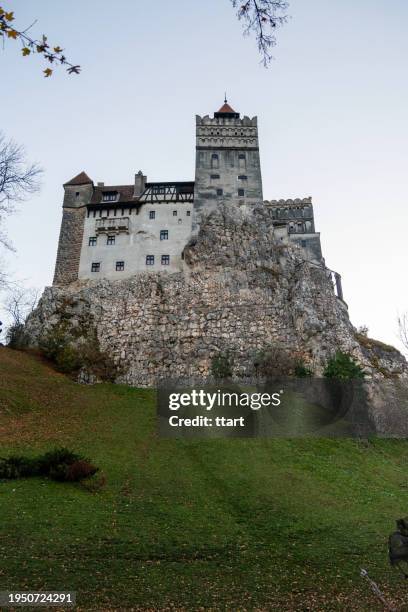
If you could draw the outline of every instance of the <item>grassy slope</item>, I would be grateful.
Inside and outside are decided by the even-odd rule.
[[[0,347],[0,456],[16,451],[31,454],[63,444],[89,456],[106,473],[107,485],[100,493],[91,493],[80,486],[35,479],[0,482],[0,590],[48,589],[77,590],[80,608],[182,609],[350,610],[380,610],[378,603],[358,574],[364,566],[392,600],[404,609],[406,586],[387,565],[386,539],[395,518],[408,514],[408,445],[403,441],[377,441],[367,444],[346,440],[159,440],[155,433],[154,392],[111,385],[79,386],[31,356]]]

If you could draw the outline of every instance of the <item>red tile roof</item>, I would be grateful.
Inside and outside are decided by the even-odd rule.
[[[221,113],[236,113],[236,111],[234,111],[228,103],[224,103],[222,107],[216,112]]]
[[[93,182],[87,174],[83,171],[76,176],[66,183],[65,182],[64,186],[71,185],[73,186],[78,185],[93,184]]]

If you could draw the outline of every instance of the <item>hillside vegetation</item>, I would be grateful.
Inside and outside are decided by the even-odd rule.
[[[155,392],[109,384],[81,387],[34,356],[0,347],[0,456],[16,453],[32,455],[63,445],[90,458],[102,471],[107,483],[98,492],[80,485],[35,478],[0,482],[0,590],[77,590],[78,609],[189,610],[379,610],[383,609],[359,574],[363,566],[400,611],[406,609],[407,586],[388,564],[386,541],[395,519],[408,514],[408,445],[405,441],[387,440],[173,440],[159,439],[155,431]]]

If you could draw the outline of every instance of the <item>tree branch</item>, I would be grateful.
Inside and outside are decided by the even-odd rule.
[[[261,55],[261,61],[266,68],[273,58],[271,50],[276,44],[276,28],[285,24],[289,18],[286,12],[290,4],[285,0],[231,0],[233,7],[235,8],[239,7],[237,11],[237,17],[244,22],[244,35],[249,35],[253,32],[256,38],[258,49]]]

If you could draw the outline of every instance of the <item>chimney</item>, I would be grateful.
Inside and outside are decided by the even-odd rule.
[[[138,197],[142,194],[145,189],[145,186],[147,177],[145,176],[141,170],[139,170],[137,174],[135,174],[134,196],[134,197]]]

